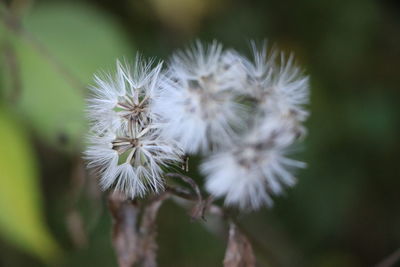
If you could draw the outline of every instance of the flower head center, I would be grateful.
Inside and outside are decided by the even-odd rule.
[[[126,152],[126,151],[139,146],[139,139],[137,138],[128,138],[120,137],[122,138],[117,138],[113,141],[112,142],[112,149],[117,151],[120,154],[122,154]]]
[[[139,103],[139,100],[135,101],[135,100],[126,96],[118,102],[114,110],[118,113],[117,114],[124,118],[128,120],[135,120],[139,118],[139,117],[143,117],[148,108],[148,97],[144,97]]]

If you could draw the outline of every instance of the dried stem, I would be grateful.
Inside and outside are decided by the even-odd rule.
[[[115,195],[110,195],[110,203],[109,207],[114,219],[113,242],[120,267],[129,267],[135,265],[149,267],[156,267],[156,254],[157,246],[155,241],[156,237],[156,228],[155,219],[161,204],[172,195],[190,201],[196,201],[195,206],[191,213],[191,217],[195,219],[202,218],[206,212],[215,215],[229,222],[230,227],[227,250],[224,261],[224,266],[235,267],[255,267],[255,259],[251,243],[256,245],[260,251],[265,251],[261,245],[253,238],[247,232],[234,217],[225,209],[212,203],[214,199],[210,196],[204,200],[197,184],[192,178],[176,173],[168,173],[165,177],[175,177],[180,179],[188,184],[192,187],[193,191],[177,186],[172,186],[168,185],[165,192],[149,200],[145,205],[140,216],[138,205],[135,201],[118,198],[118,194],[115,202]]]
[[[139,238],[137,234],[136,227],[138,218],[139,210],[138,204],[134,201],[126,200],[122,194],[115,192],[109,196],[109,209],[113,218],[113,222],[112,241],[118,261],[118,265],[121,267],[131,267],[138,260],[139,250]]]
[[[205,208],[208,204],[208,201],[203,201],[203,197],[202,197],[200,189],[196,182],[191,178],[187,176],[177,173],[168,173],[164,176],[173,178],[177,178],[183,181],[191,186],[191,187],[194,191],[196,195],[196,202],[193,208],[190,213],[191,218],[195,220],[199,219],[200,218],[204,219],[204,214]]]
[[[165,192],[149,200],[141,210],[139,203],[135,201],[127,199],[121,193],[115,192],[109,195],[109,207],[113,220],[113,231],[112,240],[118,261],[119,267],[131,267],[135,265],[146,267],[156,267],[156,253],[157,249],[156,238],[157,234],[156,227],[156,217],[159,209],[163,201],[169,197],[171,193]]]
[[[156,222],[156,218],[158,211],[162,204],[164,200],[170,196],[169,193],[164,193],[154,198],[148,203],[143,212],[141,223],[139,228],[140,244],[141,251],[140,252],[140,262],[139,266],[146,267],[157,267],[156,258],[156,252],[158,247],[156,241],[157,231]]]
[[[255,258],[252,247],[247,237],[240,231],[235,223],[230,222],[229,227],[229,233],[228,244],[224,260],[224,267],[255,267]]]
[[[185,188],[179,187],[173,186],[175,187],[170,186],[166,186],[166,191],[169,192],[174,195],[181,198],[192,201],[197,200],[197,196],[193,194],[188,190]]]
[[[398,249],[382,261],[375,266],[376,267],[389,267],[396,266],[398,265],[394,265],[400,261],[400,248]]]
[[[168,173],[164,176],[172,178],[178,178],[191,186],[195,193],[196,193],[197,199],[199,202],[202,201],[202,197],[199,186],[197,184],[193,179],[187,176],[177,173]]]

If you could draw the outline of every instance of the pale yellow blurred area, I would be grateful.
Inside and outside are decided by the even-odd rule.
[[[202,21],[205,17],[211,14],[221,6],[224,0],[148,0],[148,1],[154,9],[155,13],[164,24],[173,29],[185,32],[190,32],[194,31],[198,28]]]

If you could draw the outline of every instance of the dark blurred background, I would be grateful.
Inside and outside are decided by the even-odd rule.
[[[260,266],[328,267],[373,266],[400,248],[400,167],[399,160],[400,108],[400,2],[393,0],[274,1],[194,0],[151,0],[109,1],[105,0],[45,1],[14,0],[0,2],[0,266],[117,266],[110,240],[111,222],[104,194],[98,191],[96,179],[87,175],[81,157],[86,129],[83,110],[86,87],[91,82],[93,73],[100,70],[113,70],[116,58],[132,59],[138,50],[145,55],[166,59],[171,52],[196,40],[209,41],[215,39],[246,54],[250,54],[248,40],[265,40],[288,52],[292,51],[311,78],[311,116],[307,123],[309,134],[304,144],[298,148],[295,157],[308,163],[308,168],[298,173],[299,183],[284,196],[276,199],[274,208],[242,215],[238,218],[256,241],[255,249]],[[190,221],[186,211],[170,200],[161,209],[158,220],[159,266],[221,266],[226,244],[225,235],[216,235],[212,218],[205,223]],[[201,181],[195,171],[198,159],[191,161],[192,176]]]

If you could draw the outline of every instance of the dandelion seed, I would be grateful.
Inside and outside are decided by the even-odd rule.
[[[288,169],[299,168],[305,167],[304,163],[290,159],[285,156],[286,152],[286,146],[293,141],[285,132],[285,127],[279,128],[265,132],[260,129],[254,130],[239,143],[234,146],[230,150],[218,152],[208,158],[201,166],[202,173],[207,176],[205,188],[213,195],[217,197],[225,197],[225,203],[230,206],[237,206],[243,210],[248,209],[258,209],[264,204],[271,206],[273,204],[272,195],[280,195],[283,191],[285,187],[292,186],[297,182],[295,178]]]
[[[297,180],[291,172],[292,169],[305,167],[304,163],[287,158],[288,149],[300,136],[304,136],[305,129],[301,123],[307,118],[308,114],[303,105],[308,103],[309,92],[308,85],[308,77],[303,76],[299,68],[295,66],[293,56],[291,56],[286,60],[283,54],[279,54],[273,50],[268,54],[265,46],[259,52],[253,42],[253,49],[254,57],[253,62],[240,56],[245,76],[244,86],[240,88],[243,95],[250,96],[254,103],[254,112],[249,114],[247,122],[248,129],[243,129],[240,136],[231,146],[220,150],[205,160],[201,167],[202,172],[206,175],[206,189],[213,195],[217,197],[224,197],[227,205],[237,206],[242,209],[256,209],[264,204],[273,205],[272,196],[281,194],[285,187],[293,186]]]
[[[143,128],[138,124],[134,125],[128,125],[133,129],[126,131],[124,130],[119,133],[102,136],[93,136],[89,139],[90,144],[85,154],[89,167],[96,168],[99,170],[101,178],[100,183],[103,189],[107,189],[114,186],[116,190],[126,193],[126,195],[132,198],[137,196],[142,197],[149,191],[158,192],[163,189],[162,166],[180,161],[183,153],[173,142],[161,138],[158,132],[150,127]]]
[[[181,161],[183,153],[175,141],[169,140],[161,136],[159,126],[150,104],[153,100],[159,79],[161,63],[151,70],[151,62],[144,62],[137,56],[133,70],[117,62],[117,73],[113,80],[109,74],[105,80],[95,77],[97,86],[92,88],[93,94],[89,100],[88,111],[92,122],[88,148],[85,153],[89,167],[97,169],[101,175],[100,183],[103,189],[113,187],[117,190],[123,192],[129,197],[143,197],[148,191],[157,192],[163,189],[162,169],[165,165]]]
[[[303,106],[308,103],[309,97],[309,90],[308,77],[304,76],[300,68],[295,64],[293,55],[290,55],[287,59],[283,53],[279,53],[273,49],[268,53],[265,43],[261,50],[258,50],[254,42],[252,42],[253,56],[253,61],[243,58],[243,63],[247,73],[247,86],[244,88],[246,93],[254,97],[259,104],[258,107],[261,111],[267,114],[274,113],[279,113],[283,116],[291,116],[300,121],[304,121],[307,117],[308,113]]]
[[[110,130],[114,131],[121,128],[127,128],[127,124],[130,119],[136,119],[140,125],[146,125],[149,121],[152,114],[150,107],[150,101],[152,100],[158,85],[162,63],[157,64],[152,70],[153,61],[143,61],[140,56],[137,56],[132,70],[127,63],[124,65],[117,61],[117,71],[115,75],[106,74],[104,78],[95,75],[95,81],[96,85],[91,87],[91,94],[88,100],[87,114],[92,124],[92,128],[98,132],[102,132]]]
[[[96,85],[92,87],[92,94],[88,101],[88,113],[91,124],[90,144],[85,153],[89,166],[98,170],[101,177],[101,184],[104,189],[113,187],[131,197],[144,196],[148,191],[159,192],[163,187],[162,175],[164,166],[182,161],[183,153],[201,153],[207,157],[201,166],[201,171],[206,177],[205,187],[213,196],[226,198],[224,203],[244,209],[256,209],[265,204],[272,205],[272,197],[283,193],[286,188],[294,185],[297,181],[291,170],[305,167],[305,163],[287,158],[290,148],[306,132],[303,123],[308,116],[305,106],[309,99],[308,79],[294,62],[293,56],[286,57],[275,50],[267,51],[266,45],[259,51],[253,42],[253,59],[249,60],[233,50],[225,50],[216,41],[206,47],[198,41],[194,47],[174,54],[167,69],[162,72],[162,65],[146,61],[137,56],[133,69],[118,62],[116,74],[95,78]]]
[[[224,52],[221,45],[215,42],[206,48],[199,41],[193,49],[178,53],[173,56],[166,77],[163,81],[161,94],[154,103],[154,108],[166,122],[167,127],[164,127],[164,135],[177,140],[188,153],[203,152],[209,151],[213,147],[222,147],[230,144],[235,136],[234,128],[241,124],[243,107],[235,100],[236,96],[234,92],[241,83],[240,79],[239,60],[235,61],[232,52]]]

